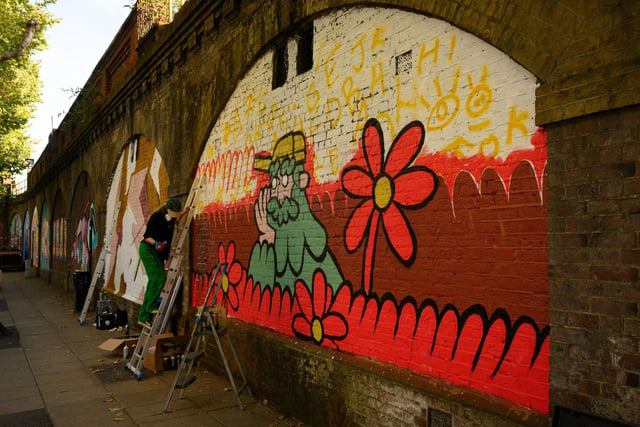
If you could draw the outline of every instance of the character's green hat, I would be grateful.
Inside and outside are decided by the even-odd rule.
[[[273,161],[281,161],[285,159],[293,159],[296,164],[304,164],[306,156],[305,139],[303,132],[296,131],[285,135],[282,137],[275,143],[272,154],[264,153],[259,153],[255,155],[253,169],[264,172],[269,172],[269,167]]]

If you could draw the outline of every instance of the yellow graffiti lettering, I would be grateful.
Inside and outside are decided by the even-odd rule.
[[[336,65],[336,61],[335,57],[336,53],[341,46],[341,43],[338,43],[332,50],[329,54],[324,63],[324,70],[325,80],[328,88],[330,88],[334,85],[338,78],[338,76],[334,76],[334,72]]]
[[[306,103],[307,111],[313,113],[317,111],[320,101],[320,96],[319,91],[315,89],[315,81],[311,81],[306,96]]]
[[[426,43],[422,44],[420,53],[418,59],[418,75],[422,75],[423,72],[422,67],[423,63],[429,56],[433,55],[433,64],[437,64],[437,59],[440,41],[438,37],[434,40],[434,44],[433,49],[427,50]]]
[[[467,128],[471,131],[479,131],[484,130],[489,128],[491,122],[490,119],[488,119],[481,122],[473,124],[470,123]]]
[[[458,81],[460,70],[458,67],[451,88],[450,93],[439,98],[430,111],[427,123],[427,130],[435,130],[442,129],[451,123],[455,117],[456,117],[460,107],[460,100],[456,93],[457,91]],[[435,83],[438,95],[440,96],[442,92],[440,86],[439,78],[435,77]]]
[[[304,121],[302,116],[296,114],[296,115],[293,116],[293,125],[290,131],[294,131],[298,130],[302,132],[303,134],[308,135],[305,131],[304,125]]]
[[[352,68],[355,73],[360,73],[363,69],[365,61],[365,55],[364,40],[366,39],[366,35],[362,35],[358,40],[351,49],[351,53],[354,54],[354,51],[358,50],[360,58],[360,65],[353,65]]]
[[[324,175],[320,172],[324,169],[324,163],[321,162],[321,158],[316,151],[315,153],[314,151],[314,168],[313,173],[316,181],[320,181],[320,176]]]
[[[371,52],[374,53],[377,47],[385,46],[386,40],[383,36],[384,32],[385,34],[385,29],[383,28],[378,27],[375,31],[373,37],[371,48]]]
[[[267,122],[266,122],[269,135],[274,133],[274,124],[279,117],[280,112],[279,111],[279,106],[276,104],[272,104],[270,111],[267,118]]]
[[[477,118],[489,110],[492,102],[492,90],[487,83],[488,70],[486,64],[483,68],[483,72],[479,84],[474,85],[471,74],[467,76],[468,83],[471,90],[466,100],[465,109],[468,115],[473,118]]]
[[[494,134],[490,134],[490,135],[483,139],[480,145],[479,150],[479,154],[488,157],[497,157],[499,153],[500,149],[500,144],[498,138]],[[493,146],[493,150],[489,154],[485,153],[485,148]]]
[[[378,61],[380,62],[376,65],[371,65],[372,75],[371,88],[370,93],[372,97],[374,93],[375,86],[379,84],[381,88],[382,95],[385,95],[386,89],[384,82],[384,73],[382,61]],[[379,69],[379,75],[376,70],[376,69]]]
[[[357,115],[356,119],[357,123],[365,123],[368,118],[368,106],[366,100],[363,98],[358,101]]]
[[[402,86],[400,82],[400,76],[396,76],[397,95],[396,108],[395,107],[396,113],[396,119],[395,117],[396,122],[400,122],[401,109],[406,108],[415,111],[417,106],[415,99],[403,99],[401,91]]]
[[[254,93],[250,93],[246,96],[244,104],[245,110],[245,118],[248,122],[251,118],[251,116],[254,111],[255,107],[255,105],[258,102],[256,98],[253,94]]]
[[[456,36],[455,34],[451,36],[450,51],[448,61],[450,62],[452,61],[456,43]]]
[[[473,149],[474,147],[472,143],[462,136],[459,136],[454,139],[454,141],[449,144],[442,149],[441,152],[450,152],[457,157],[461,159],[466,157],[464,153],[463,154],[462,148]]]
[[[244,182],[243,189],[245,194],[249,194],[250,190],[251,181],[252,175],[248,172],[252,170],[255,153],[255,149],[252,143],[249,145],[245,146],[244,152],[246,161],[244,169]]]
[[[338,149],[337,147],[333,147],[328,150],[328,151],[331,168],[333,175],[337,175],[339,170],[339,165],[337,164],[338,158]]]
[[[388,112],[384,112],[379,114],[376,117],[380,122],[385,121],[389,124],[390,132],[390,137],[395,140],[396,134],[396,129],[393,121],[391,116]]]
[[[280,109],[279,112],[278,120],[279,128],[280,131],[286,131],[289,127],[289,115]],[[291,108],[287,105],[287,109]]]
[[[442,129],[451,123],[457,114],[459,109],[459,101],[458,97],[452,94],[449,94],[439,99],[431,110],[427,122],[427,130],[437,130]]]
[[[232,133],[231,126],[228,122],[225,122],[224,127],[223,137],[222,139],[223,145],[227,145],[229,142],[229,135]]]
[[[233,130],[234,142],[236,142],[238,137],[241,133],[243,129],[242,122],[240,115],[238,110],[234,110],[233,115],[233,124],[232,128]]]
[[[333,97],[327,99],[326,108],[327,112],[327,116],[331,129],[336,128],[341,118],[342,110],[342,106],[338,98]],[[332,118],[332,112],[335,112],[335,116],[336,117]],[[332,104],[335,105],[335,109],[331,107]]]
[[[516,110],[516,107],[511,107],[509,113],[508,127],[507,130],[506,143],[509,147],[513,141],[513,134],[515,129],[519,130],[522,134],[524,136],[528,135],[526,124],[522,123],[529,118],[529,113],[526,111],[521,111],[519,114]]]
[[[308,127],[309,125],[309,135],[313,135],[317,132],[321,125],[320,123],[316,124],[314,123],[315,121],[315,117],[310,117]]]
[[[349,111],[352,116],[355,114],[357,106],[359,101],[360,95],[360,89],[356,86],[354,86],[352,76],[347,76],[344,81],[342,87],[342,93]]]

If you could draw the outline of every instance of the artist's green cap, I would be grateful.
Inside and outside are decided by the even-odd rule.
[[[167,209],[168,212],[171,217],[176,218],[180,215],[180,212],[182,208],[181,206],[181,202],[177,199],[176,198],[172,198],[167,201],[166,205]]]

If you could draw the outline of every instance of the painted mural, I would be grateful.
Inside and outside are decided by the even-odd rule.
[[[23,245],[23,260],[27,260],[31,258],[31,250],[30,252],[31,244],[31,236],[30,219],[29,212],[26,212],[24,222]]]
[[[50,268],[50,256],[51,244],[50,239],[51,235],[50,224],[49,205],[45,200],[43,207],[41,220],[41,224],[40,257],[40,268],[47,270]]]
[[[298,36],[287,42],[286,82],[274,89],[273,52],[260,58],[239,84],[214,126],[201,158],[196,179],[205,178],[205,190],[199,196],[193,236],[192,306],[201,304],[218,262],[228,263],[228,275],[222,279],[222,301],[230,315],[320,345],[371,358],[505,399],[544,412],[548,412],[549,331],[547,258],[546,133],[534,123],[536,78],[502,53],[481,40],[442,21],[394,9],[356,8],[336,11],[313,21],[313,66],[307,71],[297,72]]]
[[[67,222],[65,218],[61,217],[55,219],[53,223],[53,257],[55,260],[62,261],[66,260],[67,254]]]
[[[30,235],[31,239],[30,248],[31,246],[32,260],[32,267],[39,267],[40,241],[39,213],[37,207],[34,207],[32,218]]]
[[[138,246],[143,236],[147,220],[152,213],[166,202],[169,178],[159,153],[152,142],[144,136],[137,136],[125,145],[114,171],[108,195],[106,220],[107,234],[105,244],[109,247],[105,260],[105,290],[114,293],[139,304],[142,302],[147,281],[147,276],[138,254]]]
[[[23,229],[22,222],[20,217],[18,213],[15,213],[12,218],[10,223],[9,230],[9,248],[13,249],[22,250]]]
[[[73,246],[72,258],[75,263],[79,265],[82,271],[89,271],[89,266],[90,262],[95,255],[96,250],[98,243],[98,231],[96,227],[96,217],[93,203],[88,202],[85,206],[75,228],[75,232]]]

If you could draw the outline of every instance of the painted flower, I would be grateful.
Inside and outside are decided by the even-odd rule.
[[[235,259],[235,245],[233,241],[231,241],[226,252],[223,243],[219,244],[218,252],[219,262],[227,264],[227,274],[222,276],[221,288],[223,295],[222,305],[228,309],[230,308],[237,311],[239,305],[239,301],[237,287],[242,281],[244,275],[241,263]]]
[[[406,266],[411,266],[416,256],[416,238],[403,210],[422,208],[434,197],[438,184],[436,174],[427,167],[412,165],[423,147],[425,132],[422,122],[414,121],[403,128],[393,142],[385,159],[384,139],[379,122],[375,119],[369,119],[365,125],[361,140],[362,148],[367,168],[354,164],[347,166],[342,173],[342,185],[345,192],[349,197],[362,200],[352,213],[345,228],[345,244],[348,251],[353,254],[364,242],[364,254],[363,285],[366,292],[371,291],[374,260],[375,243],[379,224],[382,224],[387,242],[395,256]]]
[[[323,272],[319,269],[314,272],[311,295],[304,281],[298,280],[296,283],[296,292],[295,296],[300,312],[294,315],[292,322],[292,327],[295,334],[298,338],[306,340],[312,340],[318,344],[322,344],[325,339],[331,341],[335,346],[335,341],[344,339],[347,335],[347,323],[343,315],[332,310],[332,288],[328,286]]]

